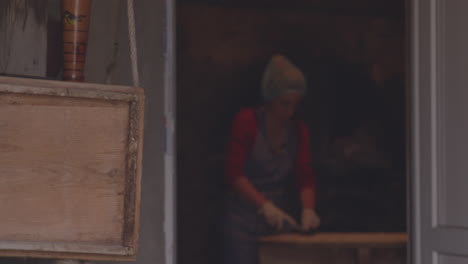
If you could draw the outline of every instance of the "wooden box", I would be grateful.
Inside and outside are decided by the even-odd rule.
[[[12,256],[102,260],[134,260],[137,252],[143,129],[144,96],[142,88],[0,77],[0,256]]]

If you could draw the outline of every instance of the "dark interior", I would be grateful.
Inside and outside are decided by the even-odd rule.
[[[225,149],[233,116],[240,108],[258,105],[262,72],[272,54],[282,53],[303,70],[308,80],[308,91],[297,116],[305,121],[311,132],[311,148],[318,187],[317,210],[322,220],[319,232],[404,232],[406,228],[406,98],[405,81],[406,45],[405,4],[403,0],[386,1],[382,0],[308,0],[283,1],[241,0],[178,0],[177,9],[177,98],[178,252],[179,263],[217,263],[217,243],[225,193],[224,170]]]

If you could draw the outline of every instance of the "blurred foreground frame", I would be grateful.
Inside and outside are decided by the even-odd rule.
[[[136,259],[139,227],[141,167],[143,141],[144,89],[134,87],[40,80],[8,77],[0,77],[0,212],[0,256],[94,260],[128,261]]]

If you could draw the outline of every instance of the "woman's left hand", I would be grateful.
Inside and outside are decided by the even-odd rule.
[[[302,212],[301,226],[303,230],[304,231],[308,231],[311,229],[317,229],[320,224],[320,219],[319,217],[313,209],[309,208],[304,208]]]

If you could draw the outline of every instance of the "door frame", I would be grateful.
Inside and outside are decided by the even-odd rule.
[[[164,90],[164,127],[165,131],[164,175],[164,226],[165,264],[177,264],[177,246],[176,242],[177,234],[177,198],[176,149],[176,57],[176,0],[165,0],[165,31],[163,35],[165,38],[164,55],[165,59]]]
[[[406,0],[405,21],[406,19],[406,59],[407,57],[406,68],[407,77],[406,86],[407,84],[406,92],[407,98],[406,102],[407,112],[406,114],[407,118],[406,122],[407,130],[407,149],[406,153],[407,167],[407,230],[408,237],[407,248],[407,264],[420,264],[420,253],[416,250],[420,244],[418,240],[419,232],[415,225],[420,218],[420,213],[416,205],[418,200],[419,192],[416,184],[419,180],[418,175],[418,169],[415,165],[415,161],[418,155],[415,150],[419,146],[416,146],[418,137],[419,129],[414,126],[414,122],[417,118],[416,114],[418,110],[418,101],[416,101],[418,93],[417,88],[417,77],[419,69],[415,67],[418,60],[418,53],[415,51],[419,42],[416,32],[418,32],[419,24],[419,0]]]

